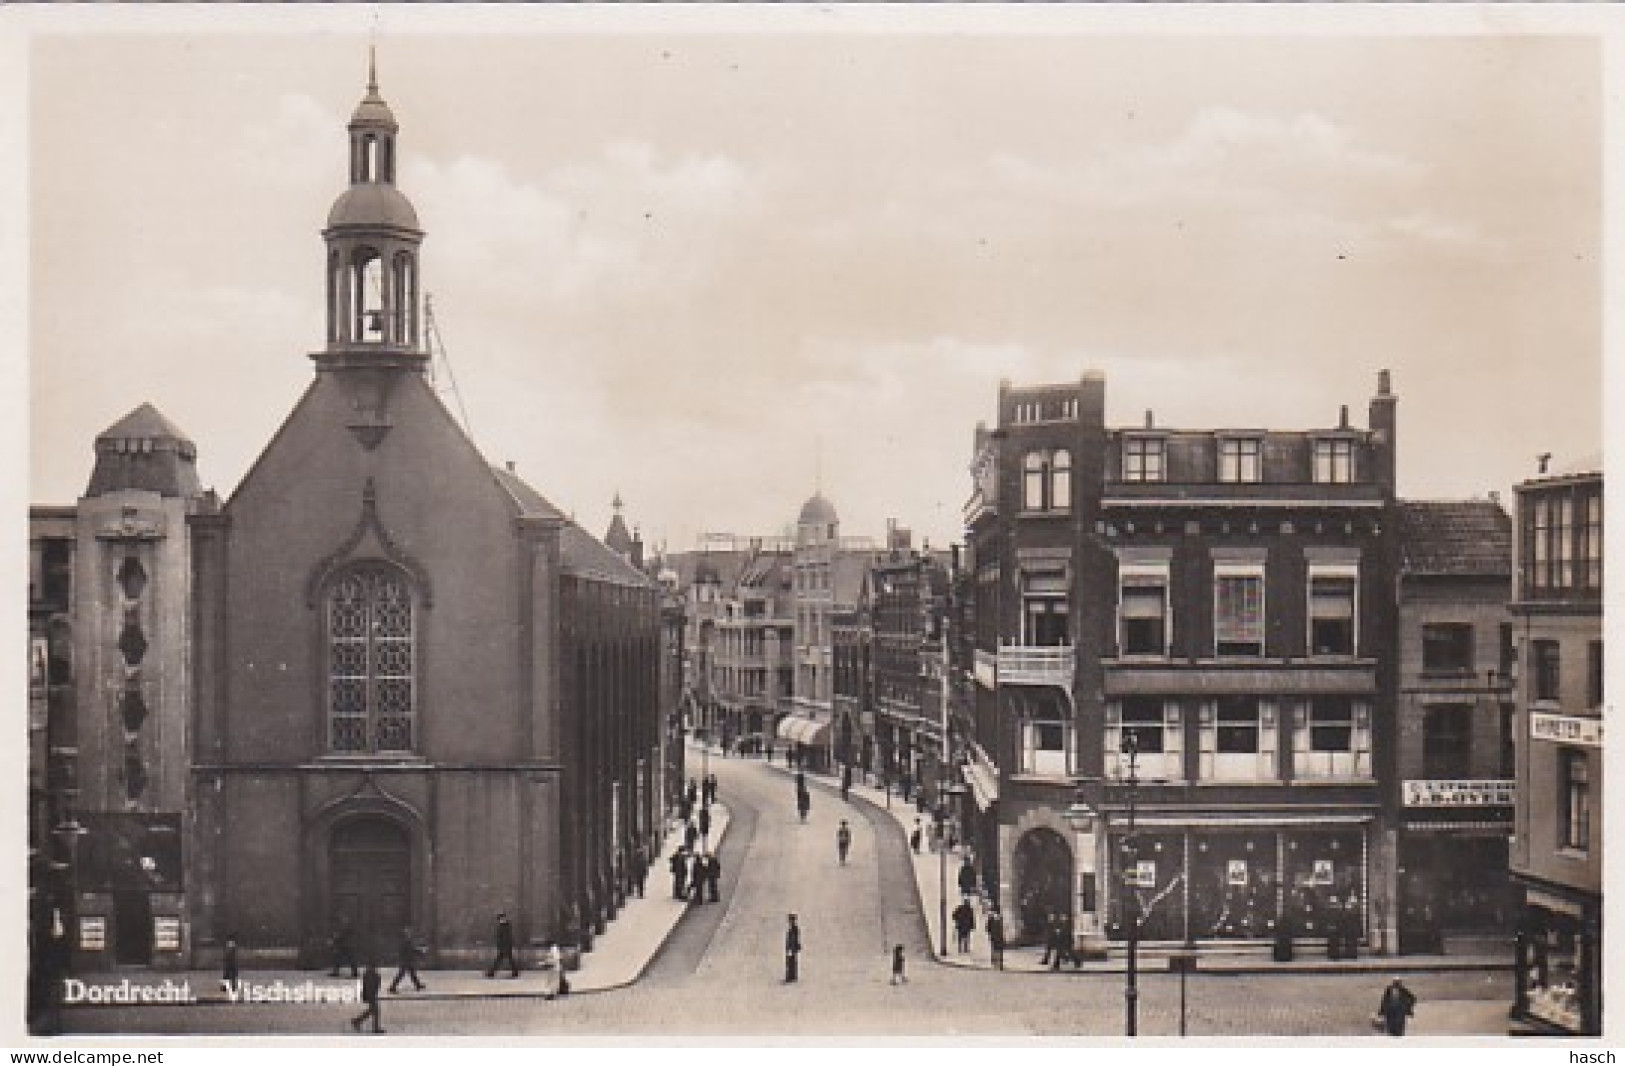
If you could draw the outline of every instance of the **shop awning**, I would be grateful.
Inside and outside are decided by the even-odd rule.
[[[778,737],[805,745],[816,745],[824,743],[827,739],[830,723],[822,722],[800,715],[790,714],[781,719],[776,730]]]
[[[973,759],[963,766],[964,777],[971,789],[972,794],[979,809],[985,811],[999,799],[999,787],[997,778],[978,762]]]
[[[1292,826],[1341,825],[1357,825],[1374,821],[1375,814],[1331,813],[1305,814],[1280,814],[1257,812],[1240,812],[1221,814],[1202,814],[1182,815],[1148,814],[1141,811],[1136,820],[1137,827],[1190,828],[1220,827],[1229,828],[1240,826],[1260,828]]]

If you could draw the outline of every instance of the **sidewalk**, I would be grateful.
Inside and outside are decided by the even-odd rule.
[[[630,897],[614,919],[606,923],[605,932],[594,938],[593,950],[582,954],[580,968],[568,974],[571,994],[586,994],[623,988],[637,981],[691,905],[671,898],[665,860],[682,844],[682,827],[674,824],[668,831],[659,854],[652,859],[645,898]],[[467,998],[541,998],[544,994],[544,975],[534,968],[522,970],[518,980],[502,974],[488,979],[482,970],[420,970],[425,991],[413,991],[407,982],[398,996],[387,992],[395,967],[380,965],[386,1003],[392,1000],[441,1000]],[[196,1004],[230,1004],[217,971],[141,971],[73,975],[88,986],[143,988],[159,990],[185,983]],[[329,977],[327,970],[243,970],[240,977],[245,984],[287,1000],[306,1002],[337,989],[355,987],[355,979]],[[723,841],[731,820],[726,804],[712,803],[711,839],[715,848]],[[78,1003],[74,1007],[128,1004]]]
[[[1379,955],[1363,951],[1357,960],[1330,960],[1323,950],[1299,946],[1291,962],[1274,962],[1269,946],[1229,950],[1197,948],[1199,971],[1226,973],[1347,973],[1356,972],[1407,973],[1509,969],[1514,965],[1510,945],[1504,954],[1414,955]],[[955,952],[950,929],[947,955],[942,953],[941,906],[942,855],[923,849],[912,857],[921,910],[927,922],[934,959],[940,963],[966,968],[992,970],[986,939],[982,929],[983,915],[979,906],[971,953]],[[928,828],[931,819],[895,793],[889,798],[880,787],[854,782],[849,793],[852,800],[864,802],[891,816],[908,835],[917,817]],[[1107,959],[1085,961],[1078,967],[1066,966],[1057,973],[1122,973],[1127,969],[1123,946],[1114,944]],[[1040,965],[1041,947],[1007,948],[1005,970],[1037,973],[1049,968]],[[1137,962],[1141,971],[1166,970],[1168,957],[1184,950],[1161,945],[1140,947]],[[957,878],[961,860],[960,849],[951,849],[946,862],[947,905],[950,912],[960,900]],[[839,794],[839,781],[830,773],[806,771],[808,783]],[[794,770],[779,759],[770,766],[789,777]]]

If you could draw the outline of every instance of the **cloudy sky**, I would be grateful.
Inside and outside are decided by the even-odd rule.
[[[687,549],[701,531],[780,532],[820,480],[849,533],[879,535],[893,516],[939,545],[958,538],[974,424],[992,417],[998,382],[1071,381],[1089,367],[1105,371],[1110,421],[1190,426],[1331,426],[1342,403],[1361,425],[1379,368],[1391,368],[1400,402],[1400,491],[1414,497],[1482,496],[1532,474],[1541,451],[1572,459],[1601,450],[1602,46],[1588,37],[1269,32],[1159,32],[1007,21],[998,32],[802,20],[749,24],[534,19],[500,35],[441,17],[434,31],[389,8],[377,20],[379,84],[401,124],[399,181],[427,229],[422,265],[452,374],[437,377],[489,460],[507,461],[590,529],[603,531],[617,490],[648,539]],[[345,123],[366,85],[368,25],[352,17],[306,33],[273,32],[225,19],[123,32],[117,22],[34,37],[28,52],[30,499],[70,503],[87,485],[95,433],[150,400],[196,440],[204,481],[228,495],[307,385],[322,336],[322,223],[346,180]]]

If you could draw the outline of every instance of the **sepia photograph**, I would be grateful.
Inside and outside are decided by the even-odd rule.
[[[275,1036],[370,1052],[422,1042],[1080,1043],[1182,1049],[1293,1038],[1386,1052],[1414,1043],[1495,1046],[1604,1036],[1604,493],[1609,119],[1620,103],[1616,25],[1600,12],[1383,11],[1360,5],[685,5],[138,5],[0,12],[6,210],[16,507],[27,514],[26,745],[12,745],[11,1043],[29,1048],[259,1046]]]

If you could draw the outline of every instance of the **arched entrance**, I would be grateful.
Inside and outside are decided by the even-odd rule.
[[[1041,941],[1050,914],[1055,913],[1070,917],[1072,910],[1073,859],[1070,847],[1059,833],[1045,828],[1036,828],[1025,833],[1018,842],[1014,854],[1015,893],[1021,938],[1028,942]]]
[[[333,829],[329,843],[329,911],[331,928],[336,930],[347,921],[355,934],[355,944],[363,960],[370,956],[383,964],[392,959],[401,933],[411,920],[411,845],[407,830],[394,820],[373,816],[346,820]]]

